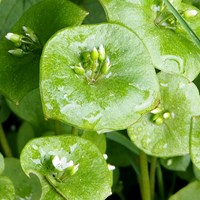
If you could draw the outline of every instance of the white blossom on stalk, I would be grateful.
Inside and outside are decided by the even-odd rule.
[[[52,163],[53,165],[57,170],[62,171],[70,167],[74,166],[74,164],[72,160],[71,159],[68,163],[67,160],[65,157],[63,157],[60,159],[57,155],[53,158]]]

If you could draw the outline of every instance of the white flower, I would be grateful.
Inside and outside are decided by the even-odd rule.
[[[67,168],[74,166],[74,164],[72,160],[71,159],[68,163],[67,160],[65,157],[63,157],[60,159],[57,155],[53,158],[52,163],[53,165],[57,170],[62,171],[66,169]]]
[[[111,171],[115,170],[117,168],[113,165],[108,164],[108,169]]]

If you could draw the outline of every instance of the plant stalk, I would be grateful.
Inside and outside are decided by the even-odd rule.
[[[188,24],[182,17],[178,12],[168,0],[163,0],[171,13],[172,13],[183,27],[185,30],[191,37],[197,46],[200,48],[200,39],[198,37],[190,27]]]
[[[150,176],[150,183],[151,197],[152,200],[154,199],[155,187],[155,177],[156,171],[157,161],[157,157],[152,157],[151,160]]]
[[[0,123],[0,143],[4,152],[6,157],[12,157],[12,155],[13,157],[12,152],[9,145],[2,126]]]
[[[141,175],[140,182],[141,180],[140,187],[142,198],[142,200],[151,200],[151,196],[150,183],[149,177],[148,164],[147,155],[142,151],[140,151],[140,163]]]
[[[78,129],[74,127],[72,127],[71,134],[75,136],[77,136],[79,132],[79,129]]]
[[[158,164],[157,169],[157,174],[158,186],[159,192],[160,200],[164,200],[165,199],[164,196],[165,198],[164,191],[164,185],[162,171],[160,165],[161,164]]]

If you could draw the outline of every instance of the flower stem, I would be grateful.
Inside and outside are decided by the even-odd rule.
[[[157,178],[158,182],[159,192],[160,200],[164,200],[165,199],[164,196],[165,196],[164,193],[164,189],[163,176],[160,164],[158,164],[157,169]]]
[[[12,152],[9,145],[2,126],[0,123],[0,143],[4,152],[6,157],[12,157],[12,155],[13,157]]]
[[[151,160],[150,176],[150,185],[151,195],[151,199],[154,199],[155,185],[155,177],[157,162],[157,157],[152,157]]]
[[[77,128],[73,127],[72,126],[71,134],[77,136],[79,132],[79,130]]]
[[[149,180],[148,163],[147,156],[143,151],[140,151],[140,161],[141,177],[141,181],[140,179],[141,183],[140,186],[142,196],[142,200],[151,200],[150,182]]]
[[[185,30],[191,37],[197,46],[200,48],[200,41],[198,37],[190,27],[188,24],[182,17],[178,12],[168,0],[163,0],[171,13],[172,13],[183,27]]]

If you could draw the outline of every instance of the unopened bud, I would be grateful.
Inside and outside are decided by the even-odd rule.
[[[196,10],[187,10],[183,13],[184,17],[188,18],[196,16],[198,13],[198,11]]]
[[[75,66],[71,67],[74,71],[75,73],[79,75],[83,75],[85,72],[84,68],[80,65],[81,66]]]
[[[99,55],[98,51],[97,50],[95,46],[91,52],[91,57],[93,61],[94,59],[94,61],[98,59]]]
[[[91,56],[89,52],[83,52],[81,55],[83,62],[88,62],[89,61],[91,57],[89,56]]]
[[[17,49],[10,50],[7,52],[15,56],[20,57],[25,56],[23,55],[28,54],[21,49],[17,48]]]
[[[156,114],[161,112],[163,110],[159,107],[158,107],[151,111],[152,114]]]
[[[163,115],[164,120],[165,119],[169,119],[171,116],[172,115],[168,112],[165,112]]]
[[[103,74],[107,74],[111,66],[110,61],[111,60],[107,57],[103,65],[102,64],[101,73]]]
[[[100,62],[104,61],[106,57],[104,45],[103,47],[102,43],[99,47],[99,61],[102,61]]]
[[[67,169],[70,175],[72,176],[77,172],[79,168],[79,164],[71,166],[69,169]]]
[[[17,45],[15,46],[20,46],[21,45],[22,37],[24,36],[13,33],[7,33],[6,37],[5,35],[6,39],[8,39],[9,40],[15,44]]]
[[[158,117],[155,121],[156,124],[159,125],[163,124],[164,121],[162,117]]]
[[[26,36],[27,36],[34,42],[38,42],[38,39],[36,35],[33,30],[28,27],[23,26],[22,28]]]

